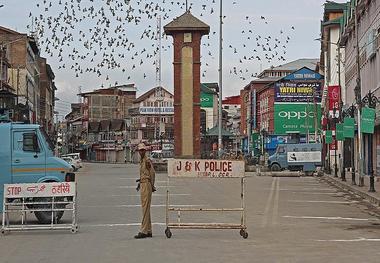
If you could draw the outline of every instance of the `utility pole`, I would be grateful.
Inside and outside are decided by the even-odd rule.
[[[220,28],[219,48],[219,115],[219,119],[218,124],[219,122],[218,129],[218,156],[220,160],[222,156],[222,107],[223,91],[222,93],[223,87],[223,74],[222,70],[223,66],[223,9],[222,0],[220,0]]]
[[[161,16],[159,16],[157,21],[158,49],[158,56],[156,64],[156,81],[158,85],[156,89],[156,99],[158,103],[157,106],[158,106],[159,120],[158,134],[159,136],[155,139],[159,140],[161,136],[161,127],[163,126],[161,114],[161,108],[163,99],[162,78],[162,33]],[[160,141],[160,146],[162,151],[162,138]],[[187,0],[186,2],[186,11],[187,9]],[[157,133],[157,131],[155,131],[155,136]]]
[[[360,59],[359,40],[358,19],[358,12],[357,3],[354,10],[355,16],[355,24],[356,46],[356,57],[357,71],[357,75],[355,91],[356,101],[358,109],[358,162],[359,184],[359,186],[364,186],[364,178],[362,173],[363,161],[362,137],[361,130],[361,112],[362,108],[361,95],[361,84],[360,63]]]
[[[343,115],[342,111],[343,105],[343,99],[341,83],[341,53],[340,44],[338,41],[337,45],[338,61],[338,76],[339,94],[339,119],[341,124],[343,121]],[[341,179],[342,181],[346,181],[345,171],[344,158],[344,148],[345,138],[340,144],[340,150],[341,158],[338,160],[340,160],[341,174]]]

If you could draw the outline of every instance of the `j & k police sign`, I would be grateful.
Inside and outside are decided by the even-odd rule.
[[[212,160],[190,159],[172,159],[168,161],[168,177],[198,177],[221,178],[228,178],[245,177],[245,166],[243,161],[221,160]]]

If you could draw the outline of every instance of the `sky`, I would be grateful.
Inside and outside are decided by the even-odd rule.
[[[56,97],[61,100],[57,103],[57,110],[62,116],[70,112],[70,102],[78,102],[77,94],[80,86],[82,92],[118,84],[135,83],[139,95],[158,85],[154,62],[157,56],[152,56],[158,42],[150,37],[141,37],[146,30],[156,31],[157,20],[140,14],[142,18],[138,25],[134,23],[123,24],[123,31],[129,43],[133,42],[135,47],[129,50],[125,47],[109,48],[108,53],[121,54],[115,60],[119,66],[115,68],[101,67],[100,74],[92,72],[80,74],[74,69],[96,68],[100,61],[104,61],[101,52],[93,53],[84,48],[82,38],[89,38],[87,32],[85,37],[78,36],[80,32],[85,32],[94,26],[98,18],[87,18],[72,25],[73,37],[68,46],[64,46],[59,57],[59,47],[47,43],[46,39],[52,40],[52,33],[47,24],[47,17],[58,18],[63,6],[58,2],[74,2],[74,9],[95,6],[95,11],[102,8],[107,11],[110,6],[114,7],[124,4],[123,0],[0,0],[4,7],[0,8],[0,25],[24,33],[30,33],[32,23],[35,28],[44,25],[44,34],[40,35],[41,49],[41,56],[47,57],[49,63],[55,73],[57,90]],[[223,97],[238,95],[241,89],[251,81],[257,73],[271,66],[277,66],[301,58],[320,58],[320,43],[314,40],[320,36],[320,21],[322,17],[324,0],[223,0],[223,35]],[[219,1],[214,0],[190,1],[192,13],[210,26],[210,35],[202,38],[201,60],[202,82],[218,82]],[[159,4],[165,10],[161,13],[163,18],[162,25],[169,23],[172,19],[184,13],[184,1],[152,0],[130,0],[128,4],[132,6],[135,13],[147,3]],[[173,59],[172,40],[170,36],[164,36],[162,42],[162,85],[173,93]],[[106,16],[110,21],[111,27],[117,25],[115,18],[106,12]],[[82,58],[69,58],[74,48]],[[109,34],[102,37],[115,37],[119,34],[109,30]],[[125,9],[120,10],[120,16],[125,15]],[[39,24],[31,21],[37,18]],[[80,17],[78,10],[74,15]],[[90,62],[93,57],[95,62]]]

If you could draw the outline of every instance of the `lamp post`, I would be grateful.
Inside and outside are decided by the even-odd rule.
[[[222,156],[222,103],[223,97],[222,98],[223,91],[222,93],[223,87],[223,74],[222,70],[223,66],[223,9],[222,0],[220,0],[220,10],[219,39],[219,109],[218,124],[219,122],[218,129],[218,156],[220,160]]]
[[[129,117],[130,118],[125,118],[124,121],[124,141],[125,157],[125,164],[127,161],[127,140],[129,136],[129,140],[130,142],[131,140],[131,136],[130,132],[131,128],[131,118]],[[127,135],[127,127],[129,127],[129,135],[128,137]],[[131,160],[131,157],[130,158]]]
[[[368,171],[370,178],[370,185],[369,192],[376,192],[374,185],[374,181],[373,160],[373,134],[369,133],[371,134],[368,134]],[[369,91],[367,95],[363,97],[362,102],[362,106],[366,105],[370,108],[375,109],[378,102],[379,104],[380,100],[375,96],[373,92]]]
[[[352,185],[356,185],[355,170],[355,139],[353,138],[351,138],[351,173],[352,177],[351,182]],[[355,113],[357,110],[357,109],[353,103],[349,108],[342,112],[343,117],[348,117],[353,118],[355,117]],[[346,181],[345,174],[346,173],[342,173],[342,181]],[[343,161],[343,170],[345,170],[344,163]]]

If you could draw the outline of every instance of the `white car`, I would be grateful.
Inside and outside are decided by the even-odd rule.
[[[82,160],[80,158],[80,154],[78,153],[70,153],[72,154],[67,154],[62,156],[62,158],[67,157],[71,158],[78,162],[79,163],[79,167],[82,168]]]
[[[74,171],[74,172],[78,170],[81,167],[79,162],[76,160],[70,157],[62,157],[62,159],[71,165]]]

